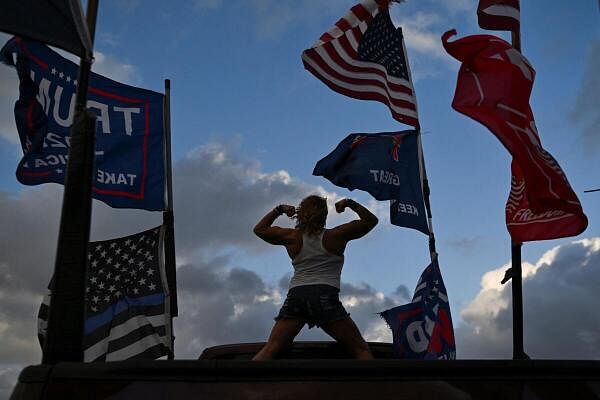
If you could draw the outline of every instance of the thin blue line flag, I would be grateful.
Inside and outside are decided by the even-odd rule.
[[[419,155],[418,136],[415,130],[405,130],[405,131],[368,134],[362,133],[354,133],[349,135],[329,154],[318,162],[314,168],[313,175],[325,177],[335,185],[351,190],[358,189],[366,191],[378,200],[390,200],[390,222],[395,225],[415,229],[429,235],[429,232],[422,192]]]
[[[88,89],[87,107],[97,115],[95,168],[93,179],[93,197],[115,208],[136,208],[150,210],[165,210],[163,94],[126,85],[92,72]],[[74,115],[78,73],[79,67],[41,43],[14,37],[6,43],[0,51],[0,61],[17,69],[20,82],[20,95],[15,105],[15,118],[24,155],[17,168],[16,174],[18,181],[26,185],[35,185],[52,182],[63,185],[70,142],[70,129]]]
[[[434,260],[423,272],[418,283],[411,303],[384,311],[380,314],[392,331],[393,337],[393,351],[395,357],[407,359],[456,359],[456,351],[454,334],[448,297],[437,260]]]
[[[170,303],[176,293],[170,292],[165,269],[175,267],[166,265],[162,255],[164,243],[164,227],[157,227],[129,236],[90,243],[88,253],[88,265],[85,295],[85,320],[83,336],[84,361],[115,361],[136,358],[158,358],[172,353],[172,341]],[[38,313],[38,335],[41,345],[45,341],[52,294],[49,292],[45,297]]]

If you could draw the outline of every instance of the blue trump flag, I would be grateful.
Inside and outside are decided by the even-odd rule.
[[[87,99],[87,108],[97,114],[95,166],[92,191],[93,197],[115,208],[137,208],[149,210],[165,210],[163,94],[126,85],[93,73],[90,78]],[[35,185],[52,182],[63,184],[70,141],[70,129],[73,120],[79,67],[41,43],[15,37],[8,41],[0,51],[0,61],[17,69],[20,82],[20,95],[15,105],[15,118],[24,155],[17,168],[16,175],[19,182],[28,185]]]
[[[423,272],[418,283],[411,303],[393,308],[380,313],[392,331],[394,356],[398,358],[411,359],[455,359],[456,351],[453,328],[448,298],[437,260],[434,260]]]
[[[370,134],[358,133],[350,134],[329,154],[318,162],[314,168],[313,175],[322,176],[326,178],[336,185],[351,190],[358,189],[366,191],[378,200],[391,200],[390,208],[391,224],[415,229],[429,235],[422,192],[418,138],[418,134],[414,129],[397,132],[389,132]]]

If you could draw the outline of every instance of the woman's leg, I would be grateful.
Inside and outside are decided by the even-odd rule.
[[[304,321],[296,319],[284,318],[277,320],[270,334],[268,341],[262,349],[254,356],[253,360],[269,360],[275,358],[280,351],[284,349],[287,345],[291,344],[296,335],[300,332],[305,323]]]
[[[322,325],[322,329],[333,338],[347,347],[356,359],[362,359],[366,360],[373,359],[373,356],[366,342],[363,338],[353,320],[348,316],[342,319],[331,321]]]

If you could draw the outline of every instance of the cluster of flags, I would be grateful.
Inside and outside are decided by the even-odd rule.
[[[29,2],[11,1],[2,4],[0,15],[0,30],[18,35],[7,41],[0,51],[0,61],[16,69],[19,79],[19,98],[15,104],[15,119],[23,153],[16,172],[18,181],[29,186],[52,182],[64,185],[71,144],[71,130],[76,111],[76,99],[82,87],[87,89],[87,109],[96,115],[95,144],[92,196],[112,207],[163,211],[164,225],[126,237],[89,243],[86,272],[84,308],[83,356],[85,361],[114,361],[135,358],[154,358],[173,355],[172,318],[177,315],[177,299],[175,277],[173,217],[166,174],[170,167],[166,161],[168,127],[166,125],[165,104],[168,100],[163,94],[123,84],[91,72],[89,82],[79,82],[81,69],[74,63],[55,52],[40,41],[56,46],[91,62],[93,44],[78,0],[49,0],[32,6]],[[49,342],[48,321],[52,320],[52,292],[55,284],[54,277],[38,314],[38,332],[42,349]],[[52,332],[55,338],[61,336],[61,332]]]
[[[390,0],[365,0],[356,5],[301,56],[305,68],[334,91],[358,99],[379,101],[388,107],[394,119],[415,129],[395,132],[349,134],[333,151],[316,164],[313,173],[343,188],[365,190],[378,200],[390,200],[390,220],[393,225],[415,229],[433,238],[424,186],[425,177],[416,100],[401,28],[394,26],[389,14]],[[557,161],[542,146],[529,101],[536,72],[528,60],[508,42],[491,35],[474,35],[450,42],[451,30],[441,38],[447,52],[461,62],[452,108],[486,125],[513,156],[511,189],[506,208],[506,224],[513,241],[520,242],[574,236],[584,231],[588,223],[580,203]],[[177,315],[174,257],[166,257],[164,238],[172,234],[172,214],[168,216],[170,224],[121,238],[90,243],[85,292],[84,356],[86,361],[109,361],[143,357],[152,358],[174,354],[170,319]],[[165,171],[165,95],[129,86],[92,73],[88,88],[87,105],[97,116],[93,196],[112,207],[168,211]],[[17,168],[17,178],[22,184],[64,183],[78,77],[77,66],[39,42],[13,37],[0,49],[0,61],[16,68],[20,82],[20,94],[15,106],[15,118],[24,155]],[[403,358],[454,359],[456,354],[449,302],[435,253],[416,286],[412,302],[380,313],[393,331],[395,356]],[[33,29],[27,21],[0,13],[0,27],[12,33],[24,32],[31,39],[51,38],[49,43],[84,57],[90,57],[92,42],[83,21],[78,0],[60,2],[48,1],[48,13],[57,14],[53,21],[70,20],[62,30],[50,25]],[[477,11],[479,26],[484,29],[520,31],[519,0],[480,0]],[[45,342],[52,292],[48,293],[38,315],[40,342]],[[46,27],[56,34],[43,33]]]
[[[427,220],[424,204],[424,167],[419,139],[419,126],[415,94],[411,79],[401,28],[395,28],[389,17],[389,0],[367,0],[355,6],[301,56],[305,68],[336,92],[355,98],[382,102],[388,106],[394,119],[414,127],[415,131],[386,132],[374,134],[350,134],[329,154],[316,164],[312,175],[323,176],[337,186],[366,191],[379,200],[390,200],[390,215],[392,224],[415,229],[433,237],[431,222]],[[527,59],[509,43],[493,35],[473,35],[451,42],[447,40],[457,32],[449,30],[441,39],[447,52],[462,63],[452,106],[456,110],[482,123],[492,131],[513,157],[511,189],[506,208],[507,228],[514,242],[551,239],[577,235],[587,228],[587,220],[580,203],[559,164],[542,146],[529,102],[536,71]],[[454,358],[456,353],[448,300],[438,264],[437,255],[433,254],[431,265],[423,272],[411,303],[380,313],[393,331],[395,355],[404,358]],[[477,12],[479,26],[484,29],[520,31],[520,8],[518,0],[479,0]]]
[[[322,176],[336,185],[350,190],[359,189],[370,193],[376,200],[390,200],[390,220],[392,224],[417,230],[433,238],[430,219],[427,215],[424,191],[424,169],[420,139],[416,97],[412,82],[401,28],[394,26],[389,14],[390,0],[366,0],[356,5],[311,47],[302,53],[304,67],[334,91],[358,99],[378,101],[388,106],[394,119],[416,129],[395,132],[355,133],[348,135],[335,149],[316,164],[312,175]],[[434,251],[432,264],[425,269],[417,287],[412,303],[385,311],[381,314],[393,331],[394,354],[399,358],[454,359],[456,354],[449,304],[438,263],[437,256]]]

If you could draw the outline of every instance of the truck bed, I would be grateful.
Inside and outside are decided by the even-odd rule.
[[[54,365],[38,365],[26,367],[22,372],[11,399],[219,399],[345,399],[555,399],[600,400],[600,361],[537,360],[401,360],[382,358],[371,361],[360,361],[344,358],[344,351],[333,344],[297,344],[287,354],[287,358],[264,362],[253,362],[248,359],[262,343],[219,346],[205,350],[199,360],[137,360],[103,363],[61,363]],[[379,346],[383,353],[392,354],[389,344],[371,344],[373,351]],[[330,358],[337,350],[339,358]],[[311,359],[302,357],[312,353]]]

